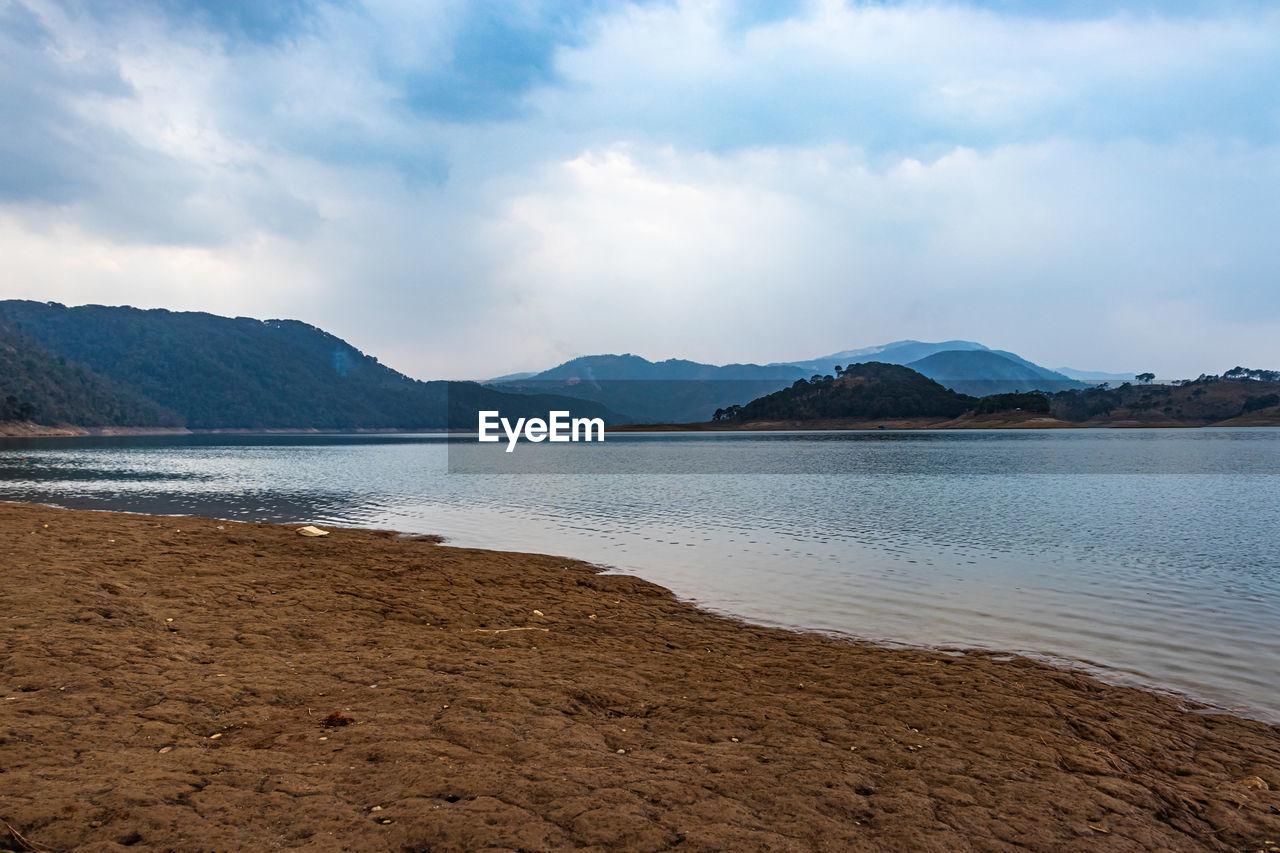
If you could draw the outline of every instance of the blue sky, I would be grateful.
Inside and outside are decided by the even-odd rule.
[[[902,338],[979,340],[1049,365],[1185,376],[1243,365],[1280,368],[1280,7],[1262,2],[1116,2],[479,2],[0,0],[0,296],[299,318],[326,328],[415,377],[476,377],[548,366],[575,355],[611,351],[719,362],[796,360]]]

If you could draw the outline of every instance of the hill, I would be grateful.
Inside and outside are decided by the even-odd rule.
[[[43,387],[57,385],[48,372],[63,364],[78,375],[101,378],[111,384],[94,386],[109,391],[129,413],[122,419],[136,425],[180,425],[195,429],[408,429],[475,428],[477,409],[496,409],[511,417],[544,416],[549,409],[570,409],[577,416],[604,417],[612,424],[627,420],[602,406],[555,396],[508,394],[468,382],[421,382],[394,371],[335,336],[300,321],[218,317],[211,314],[98,306],[66,307],[55,303],[0,301],[0,319],[37,348],[27,347],[20,382]],[[67,411],[70,416],[91,410]],[[152,408],[138,408],[142,400]]]
[[[529,377],[490,384],[502,390],[523,393],[556,393],[597,402],[616,411],[622,411],[641,422],[695,422],[709,420],[716,409],[760,396],[779,389],[808,374],[793,365],[734,364],[719,366],[678,359],[653,362],[632,354],[581,357]]]
[[[1280,425],[1280,371],[1253,371],[1237,368],[1220,376],[1207,376],[1175,385],[1138,385],[1126,383],[1116,388],[1095,388],[1059,393],[1050,398],[1051,410],[1055,417],[1083,425],[1174,426],[1223,426]]]
[[[796,381],[791,387],[715,413],[716,426],[730,428],[792,428],[798,426],[837,428],[853,422],[888,422],[894,428],[1090,427],[1263,426],[1280,425],[1280,371],[1254,370],[1238,367],[1219,376],[1208,376],[1175,385],[1137,385],[1126,383],[1117,388],[1095,387],[1065,391],[1050,395],[1042,392],[1004,393],[977,398],[955,392],[908,367],[874,362],[849,366],[838,374]]]
[[[978,396],[1035,390],[1054,392],[1086,387],[1083,383],[1030,362],[1011,352],[985,350],[954,350],[937,352],[919,360],[911,362],[906,366],[958,392]]]
[[[954,418],[971,409],[976,401],[972,398],[955,392],[907,367],[876,362],[850,365],[837,376],[827,375],[808,380],[800,379],[788,388],[766,395],[741,406],[734,406],[717,413],[717,420],[745,423],[760,421],[793,421],[847,419],[913,418],[918,417]]]
[[[179,415],[65,358],[55,355],[5,321],[0,320],[0,422],[28,421],[46,424],[73,424],[91,427],[124,427],[131,426],[176,427],[183,422]]]

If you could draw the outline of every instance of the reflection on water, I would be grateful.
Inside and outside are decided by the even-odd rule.
[[[479,445],[431,436],[233,436],[0,441],[0,498],[90,508],[370,526],[445,535],[456,544],[567,554],[641,575],[718,610],[769,623],[837,631],[886,642],[991,648],[1062,657],[1103,667],[1117,680],[1168,686],[1280,722],[1280,430],[1235,430],[611,435],[604,445],[522,446],[496,463],[476,455]],[[448,473],[492,464],[523,473]]]

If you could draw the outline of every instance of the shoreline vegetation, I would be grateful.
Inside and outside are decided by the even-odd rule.
[[[1184,701],[1016,657],[889,648],[743,623],[703,611],[653,584],[554,556],[463,549],[384,531],[340,529],[310,539],[289,526],[71,510],[0,502],[0,614],[0,849],[338,849],[921,850],[1263,849],[1280,835],[1280,727],[1195,708]]]

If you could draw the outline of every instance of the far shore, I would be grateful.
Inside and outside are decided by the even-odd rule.
[[[377,435],[416,434],[425,432],[444,433],[449,430],[385,428],[313,429],[240,428],[200,429],[158,427],[85,427],[70,425],[43,425],[26,422],[0,422],[0,438],[93,437],[198,435],[336,435],[364,434]]]
[[[561,557],[457,548],[385,531],[338,529],[310,538],[291,526],[73,510],[0,502],[0,850],[100,849],[527,850],[1255,850],[1280,837],[1280,727],[1219,713],[1170,696],[1119,686],[1015,656],[878,647],[820,635],[756,626],[707,613],[648,582]]]
[[[1071,422],[1048,416],[1025,414],[1000,414],[951,418],[830,419],[805,421],[706,422],[684,423],[629,424],[606,426],[606,432],[800,431],[939,430],[1033,429],[1160,429],[1228,427],[1280,427],[1280,418],[1250,415],[1214,422],[1196,422],[1124,419]],[[236,428],[200,429],[153,427],[84,427],[72,425],[42,425],[29,422],[0,422],[0,438],[27,438],[206,435],[404,435],[424,433],[467,434],[474,431],[465,429],[413,429],[391,428],[313,429]]]
[[[948,419],[927,418],[831,419],[796,421],[709,422],[676,424],[631,424],[606,427],[611,432],[739,431],[784,431],[807,430],[836,431],[903,430],[1062,429],[1202,428],[1280,426],[1280,418],[1249,415],[1222,421],[1190,422],[1169,420],[1099,419],[1082,422],[1071,422],[1049,416],[1024,413],[966,416]]]

